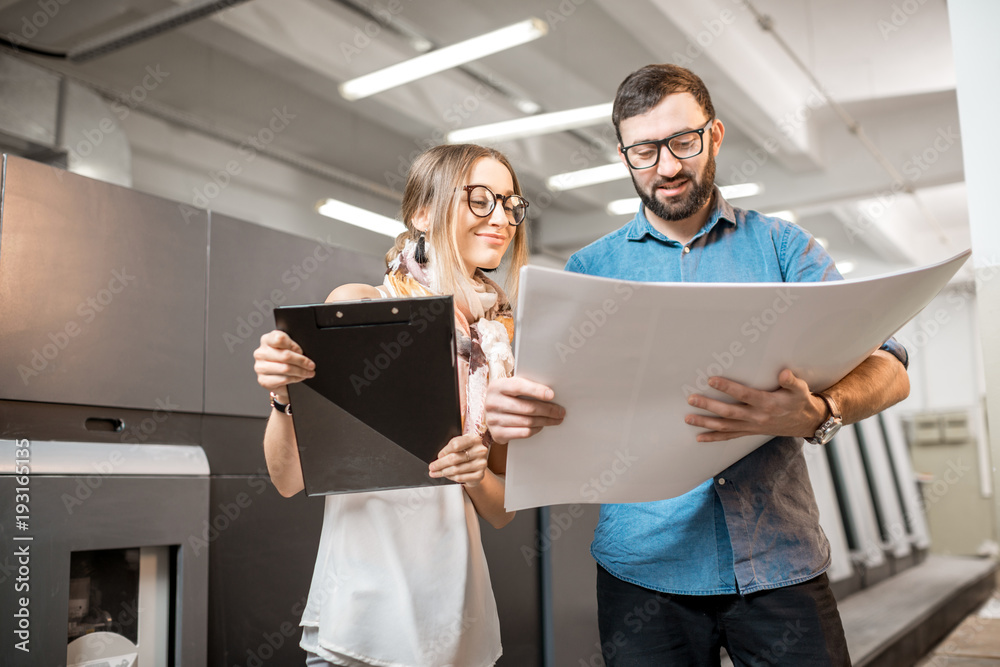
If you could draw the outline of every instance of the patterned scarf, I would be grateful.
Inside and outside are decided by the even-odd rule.
[[[485,397],[489,381],[510,376],[513,371],[514,359],[511,346],[514,330],[514,322],[510,306],[501,288],[478,268],[472,279],[465,279],[455,290],[455,319],[457,340],[459,389],[463,411],[463,432],[467,434],[478,433],[488,446],[491,442],[485,421]],[[408,239],[400,255],[389,265],[383,284],[392,297],[434,296],[442,293],[433,268],[433,256],[430,246],[426,246],[428,261],[421,265],[414,260],[416,244]]]

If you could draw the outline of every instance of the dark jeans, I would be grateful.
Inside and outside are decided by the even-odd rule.
[[[617,579],[598,564],[597,588],[598,616],[603,657],[608,667],[686,666],[699,667],[720,665],[720,647],[725,647],[736,667],[761,667],[773,665],[851,667],[840,617],[825,574],[800,584],[743,595],[692,596],[660,593]]]

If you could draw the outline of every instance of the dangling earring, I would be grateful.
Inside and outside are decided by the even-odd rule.
[[[427,263],[428,259],[426,254],[425,235],[422,231],[417,242],[414,254],[414,259],[418,264],[423,265]]]

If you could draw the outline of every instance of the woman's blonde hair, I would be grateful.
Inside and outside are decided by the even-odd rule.
[[[388,265],[400,254],[407,239],[417,241],[421,233],[413,224],[413,219],[426,210],[429,214],[430,222],[426,238],[433,249],[435,268],[440,286],[445,292],[454,294],[459,280],[465,279],[465,266],[458,249],[455,221],[461,206],[467,206],[463,190],[476,162],[484,158],[492,158],[504,165],[511,175],[514,193],[521,196],[522,192],[515,172],[506,156],[494,149],[471,144],[437,145],[418,156],[411,166],[407,178],[401,210],[403,221],[407,229],[397,237],[394,246],[385,256]],[[528,255],[526,220],[516,227],[509,251],[506,291],[512,305],[516,303],[520,268],[527,263]]]

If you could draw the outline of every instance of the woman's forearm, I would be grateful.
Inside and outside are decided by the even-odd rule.
[[[481,483],[473,487],[466,486],[465,491],[469,495],[478,514],[488,521],[495,528],[501,528],[508,524],[514,517],[517,512],[507,512],[504,508],[505,477],[497,474],[487,468]]]
[[[296,439],[291,416],[273,409],[264,434],[264,450],[268,471],[272,482],[282,496],[289,497],[301,491],[304,487]]]

